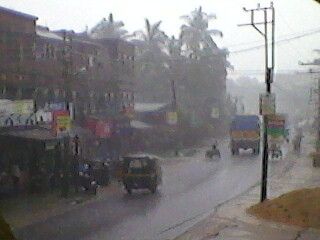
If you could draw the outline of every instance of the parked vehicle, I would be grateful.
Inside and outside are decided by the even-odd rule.
[[[123,163],[122,168],[123,172],[122,177],[124,186],[128,193],[131,194],[133,189],[149,189],[153,193],[155,193],[159,184],[161,183],[162,179],[161,168],[159,164],[159,158],[153,155],[145,154],[136,154],[123,157]]]
[[[110,180],[110,167],[109,169],[110,164],[110,160],[108,159],[96,158],[96,159],[90,162],[90,163],[92,166],[92,173],[93,177],[97,182],[98,185],[105,186],[109,184]]]
[[[81,163],[79,167],[79,186],[85,191],[87,191],[96,195],[98,186],[97,182],[94,178],[92,171],[91,165],[86,163]]]
[[[260,121],[258,115],[236,115],[231,124],[230,132],[231,140],[231,152],[233,156],[239,154],[239,150],[242,149],[246,150],[247,149],[252,149],[254,154],[258,155],[260,152]]]

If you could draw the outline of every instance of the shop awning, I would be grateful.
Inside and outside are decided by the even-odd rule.
[[[37,140],[43,141],[52,140],[57,140],[56,136],[53,134],[51,130],[39,128],[33,128],[29,129],[13,129],[7,130],[3,133],[0,135],[5,136],[9,136],[21,138]]]
[[[146,123],[141,121],[133,120],[130,122],[130,126],[133,128],[138,129],[148,129],[152,128],[152,125]]]

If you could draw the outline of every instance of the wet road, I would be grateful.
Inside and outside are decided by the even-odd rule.
[[[18,232],[19,239],[56,239],[82,239],[87,240],[110,239],[136,240],[149,239],[170,239],[182,232],[207,215],[218,205],[245,191],[260,180],[261,162],[261,157],[245,153],[235,157],[230,156],[226,143],[221,147],[222,157],[221,161],[210,162],[203,159],[205,148],[192,157],[183,158],[178,161],[173,161],[163,164],[163,183],[157,194],[153,195],[148,192],[140,191],[129,196],[120,187],[104,198],[88,203],[83,207],[71,211],[43,222],[23,229]],[[271,170],[279,163],[275,162],[270,164]]]

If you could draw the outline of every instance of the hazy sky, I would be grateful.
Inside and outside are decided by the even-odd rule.
[[[269,5],[269,1],[241,0],[163,0],[157,1],[149,0],[38,0],[0,0],[0,5],[34,15],[39,17],[38,24],[47,26],[51,29],[73,29],[77,31],[83,31],[86,25],[90,28],[112,11],[116,20],[122,20],[125,24],[125,28],[130,32],[143,28],[145,17],[153,21],[162,20],[161,28],[169,35],[178,35],[182,21],[179,17],[188,14],[197,7],[202,6],[205,12],[217,14],[217,19],[211,23],[210,27],[220,29],[224,34],[223,39],[215,38],[219,46],[230,47],[231,51],[258,45],[263,42],[263,38],[251,27],[238,27],[237,24],[249,22],[249,13],[243,12],[242,7],[255,7],[259,1],[263,7]],[[311,0],[274,0],[276,11],[276,39],[301,33],[314,29],[320,29],[320,5]],[[277,45],[276,52],[276,69],[281,71],[291,69],[303,69],[297,65],[299,60],[305,61],[310,60],[317,56],[312,50],[320,47],[320,33]],[[254,70],[262,71],[264,67],[263,49],[241,53],[231,53],[229,59],[235,68],[233,75],[250,73]],[[241,43],[250,43],[244,45]]]

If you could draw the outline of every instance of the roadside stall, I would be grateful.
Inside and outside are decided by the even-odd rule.
[[[5,129],[0,135],[0,166],[1,176],[7,176],[7,179],[2,178],[1,184],[0,188],[9,190],[37,192],[45,191],[54,187],[54,183],[63,164],[60,154],[59,147],[59,143],[61,140],[57,139],[55,135],[53,135],[51,130],[37,127],[33,127],[31,128],[25,128],[21,129],[17,128],[9,129]],[[13,181],[10,179],[16,179]]]

